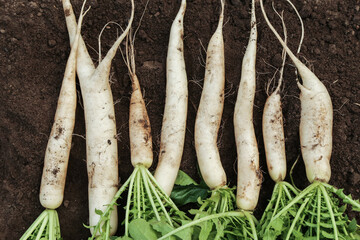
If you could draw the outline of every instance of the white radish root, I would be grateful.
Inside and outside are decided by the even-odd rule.
[[[281,106],[281,97],[279,92],[275,91],[270,95],[266,101],[264,108],[262,123],[263,129],[263,135],[265,151],[268,169],[271,177],[275,182],[284,181],[286,174],[286,165],[285,142],[283,124],[283,116]]]
[[[285,141],[283,123],[283,117],[281,103],[280,89],[282,84],[283,78],[283,72],[285,64],[286,58],[286,53],[283,49],[282,56],[283,61],[279,73],[279,77],[278,84],[275,90],[267,99],[264,108],[262,122],[262,127],[264,144],[265,150],[266,160],[269,173],[273,181],[277,182],[284,181],[286,174],[286,170],[287,164],[286,164]],[[285,43],[287,42],[287,33],[285,24],[282,16],[275,11],[281,19],[283,27]]]
[[[260,3],[263,15],[269,27],[284,48],[296,67],[303,83],[298,82],[298,86],[301,92],[300,95],[301,106],[300,133],[300,141],[302,154],[305,164],[307,177],[310,182],[319,181],[327,183],[329,180],[331,175],[330,160],[332,148],[332,136],[333,114],[333,109],[330,96],[324,84],[317,78],[315,74],[304,65],[290,50],[272,25],[266,15],[263,5],[263,1],[260,0]]]
[[[183,152],[185,137],[188,100],[188,87],[184,56],[183,35],[183,21],[186,8],[186,0],[182,0],[180,8],[174,21],[171,28],[168,49],[166,69],[167,76],[166,89],[166,96],[164,114],[162,124],[159,161],[154,175],[159,184],[169,196],[173,188],[180,165]]]
[[[222,166],[218,149],[217,144],[218,131],[220,126],[223,109],[224,101],[225,69],[224,46],[222,31],[223,27],[224,9],[224,0],[221,1],[222,8],[217,29],[211,38],[207,49],[206,68],[203,89],[197,113],[195,124],[195,147],[198,161],[202,177],[210,189],[218,189],[226,186],[227,181],[226,174]]]
[[[253,108],[256,84],[256,73],[255,69],[256,57],[257,32],[255,12],[255,3],[254,0],[252,1],[251,18],[251,28],[249,42],[243,59],[241,77],[234,113],[234,128],[238,159],[238,170],[237,193],[237,205],[240,209],[247,210],[254,210],[257,204],[262,180],[262,174],[259,168],[259,156],[256,138],[253,123]]]
[[[53,239],[51,240],[61,239],[60,225],[58,215],[55,209],[59,207],[63,201],[66,176],[70,152],[71,148],[72,136],[75,123],[75,113],[77,100],[76,93],[76,69],[77,55],[81,29],[82,21],[85,14],[83,12],[86,0],[83,3],[79,19],[79,25],[76,27],[74,41],[67,63],[58,100],[54,121],[45,153],[43,172],[41,182],[39,198],[41,205],[46,208],[26,231],[19,240],[36,239]]]
[[[81,25],[83,17],[82,12],[79,18],[79,24],[75,30],[75,35],[74,42],[67,63],[61,88],[53,124],[45,154],[44,165],[40,190],[40,201],[43,207],[50,209],[55,209],[59,207],[63,201],[66,176],[71,146],[73,130],[74,129],[77,98],[76,89],[76,69],[77,55],[81,29]],[[81,10],[83,11],[84,5],[86,1],[85,0]]]

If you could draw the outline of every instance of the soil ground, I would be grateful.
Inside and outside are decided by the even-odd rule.
[[[43,209],[38,200],[38,195],[47,138],[51,128],[66,61],[70,50],[61,1],[43,0],[0,0],[0,77],[1,81],[0,96],[0,239],[18,239]],[[328,89],[332,98],[334,111],[334,137],[331,183],[351,194],[356,198],[360,198],[360,61],[360,0],[293,0],[305,23],[305,39],[300,57],[312,68]],[[135,43],[137,71],[143,89],[151,123],[154,142],[155,158],[153,166],[156,166],[159,148],[159,140],[165,97],[165,68],[169,30],[178,9],[180,0],[151,0],[146,11]],[[184,38],[186,63],[189,82],[189,105],[186,141],[181,169],[198,180],[193,136],[195,118],[203,83],[205,47],[216,27],[220,8],[219,0],[189,0],[185,20],[185,34]],[[236,183],[236,152],[233,129],[233,112],[241,70],[241,62],[248,39],[250,27],[249,14],[250,0],[226,0],[226,22],[224,30],[226,65],[226,97],[219,143],[220,153],[230,186]],[[79,97],[73,143],[67,177],[64,203],[58,210],[64,239],[87,239],[89,232],[82,225],[88,223],[87,196],[87,178],[85,157],[84,116]],[[261,159],[261,167],[264,177],[260,199],[255,215],[260,216],[266,205],[274,185],[267,172],[261,130],[261,117],[266,97],[265,86],[281,63],[281,46],[267,27],[258,6],[258,22],[257,89],[254,112],[254,121]],[[112,66],[111,78],[119,137],[119,171],[121,183],[131,174],[132,168],[130,162],[128,128],[128,113],[130,90],[130,81],[121,55],[117,54]],[[125,0],[108,1],[102,0],[89,0],[92,8],[85,18],[82,33],[95,62],[97,58],[97,37],[103,26],[109,21],[116,21],[124,27],[129,16],[130,4]],[[298,128],[300,113],[299,91],[295,81],[294,69],[289,60],[286,67],[284,87],[282,92],[288,166],[292,165],[300,153]],[[289,34],[289,47],[296,50],[300,34],[300,25],[294,13],[284,1],[276,1],[276,9],[283,9]],[[114,40],[119,29],[111,24],[102,37],[103,53],[107,50]],[[294,170],[295,184],[304,188],[307,184],[303,162],[299,161]],[[146,0],[136,1],[136,18],[134,24],[138,25]],[[280,23],[271,10],[270,3],[266,0],[268,13],[279,30]],[[72,0],[76,14],[80,12],[81,0]]]

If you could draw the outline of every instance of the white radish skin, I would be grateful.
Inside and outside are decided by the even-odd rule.
[[[77,69],[83,98],[84,106],[86,129],[87,164],[89,183],[88,187],[89,199],[89,226],[95,226],[101,217],[95,213],[95,208],[104,211],[114,196],[118,189],[118,158],[116,133],[116,125],[112,93],[109,82],[109,78],[111,62],[120,44],[129,31],[134,15],[134,2],[131,0],[132,6],[131,15],[128,26],[118,38],[99,65],[96,69],[95,69],[82,38],[80,42]],[[64,9],[70,40],[72,43],[73,30],[76,23],[70,2],[67,0],[63,0]],[[110,222],[110,236],[116,233],[118,220],[116,207],[111,213]]]
[[[268,170],[271,178],[276,182],[280,182],[284,180],[286,175],[286,170],[287,162],[286,164],[285,141],[283,123],[283,116],[282,112],[280,90],[283,79],[283,73],[286,60],[286,52],[283,48],[282,56],[283,60],[281,68],[279,72],[279,77],[278,84],[275,90],[267,99],[264,108],[262,122],[262,128],[266,159]],[[285,43],[287,43],[287,32],[285,23],[283,20],[283,15],[275,11],[282,21],[284,35],[285,37]]]
[[[305,82],[302,86],[299,82],[298,85],[301,91],[300,97],[301,105],[300,138],[301,149],[306,169],[307,178],[310,182],[319,181],[327,183],[330,179],[331,175],[330,161],[332,149],[332,136],[333,114],[332,103],[329,95],[326,89],[321,89],[307,88]],[[299,71],[300,76],[304,79],[303,75]]]
[[[71,147],[72,137],[75,121],[76,105],[77,101],[76,92],[76,60],[81,28],[81,24],[83,16],[80,16],[79,21],[79,25],[75,31],[75,39],[67,63],[58,102],[53,124],[45,154],[44,165],[39,196],[41,205],[48,209],[55,209],[59,207],[63,201],[67,169]]]
[[[171,27],[168,50],[167,61],[167,68],[166,97],[164,113],[162,125],[159,161],[154,175],[159,184],[168,195],[170,195],[173,188],[180,165],[183,152],[186,128],[188,93],[187,78],[185,66],[183,40],[183,20],[186,8],[186,0],[182,0],[180,9]]]
[[[89,204],[89,210],[90,226],[95,226],[101,218],[95,212],[95,208],[103,211],[106,209],[106,205],[110,203],[118,189],[118,161],[115,117],[112,94],[108,80],[108,73],[99,72],[98,67],[89,82],[98,82],[92,89],[88,87],[82,90],[84,101],[84,106],[86,129],[87,163],[89,186],[88,184]],[[111,231],[115,233],[117,224],[117,212],[116,209],[112,211],[111,222]],[[90,98],[85,100],[85,96]]]
[[[255,9],[255,4],[252,0],[251,19],[251,30],[248,45],[243,59],[241,77],[234,113],[234,128],[238,159],[238,170],[237,193],[237,205],[240,209],[247,210],[254,210],[257,204],[262,180],[262,175],[259,166],[259,156],[256,138],[253,123],[253,107],[255,94],[256,80],[256,73],[255,69],[256,57],[257,30],[256,26]]]
[[[294,63],[302,80],[303,84],[298,83],[298,86],[301,92],[300,95],[301,106],[300,133],[300,141],[302,154],[305,164],[307,177],[310,182],[319,181],[327,183],[330,179],[331,175],[330,160],[332,148],[332,137],[333,111],[331,99],[329,94],[326,88],[313,72],[308,69],[291,51],[286,45],[269,21],[263,7],[263,1],[260,0],[261,8],[265,19],[270,29],[271,29]]]
[[[270,176],[275,182],[279,182],[284,180],[286,175],[286,165],[285,142],[283,124],[283,116],[281,106],[281,98],[278,90],[275,90],[267,99],[264,108],[262,123],[263,135],[265,150],[267,164]]]
[[[203,88],[195,123],[195,145],[197,157],[202,177],[210,189],[217,189],[225,186],[227,182],[226,175],[221,162],[217,144],[217,138],[222,116],[224,101],[225,69],[224,56],[224,45],[222,32],[224,12],[224,1],[221,1],[222,9],[217,29],[211,38],[207,50],[206,69]]]
[[[138,165],[142,165],[148,168],[152,165],[153,158],[151,130],[149,118],[147,112],[145,103],[143,99],[138,79],[135,73],[129,73],[132,81],[132,87],[133,91],[131,97],[130,103],[129,126],[130,142],[131,158],[131,162],[134,167]]]

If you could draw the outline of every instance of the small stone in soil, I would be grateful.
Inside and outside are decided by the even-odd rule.
[[[69,205],[69,200],[64,200],[63,204],[66,209]]]
[[[48,41],[48,45],[49,47],[53,47],[56,46],[57,42],[55,41],[57,40],[51,39],[49,40]]]
[[[37,9],[39,7],[37,3],[32,1],[28,3],[29,7],[35,9]]]

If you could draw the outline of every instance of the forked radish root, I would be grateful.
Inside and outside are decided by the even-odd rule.
[[[42,176],[39,196],[41,205],[46,209],[34,222],[21,238],[21,240],[32,239],[61,239],[61,235],[59,221],[57,213],[55,209],[59,207],[63,201],[66,176],[69,158],[71,148],[72,136],[75,123],[75,114],[77,100],[76,93],[76,69],[77,55],[82,21],[86,11],[83,15],[84,8],[86,0],[83,3],[79,19],[79,24],[76,30],[74,41],[67,63],[61,88],[56,111],[52,128],[49,138],[45,154],[43,172]]]
[[[88,177],[89,181],[88,189],[89,199],[89,223],[93,234],[94,228],[100,220],[100,213],[106,210],[118,189],[118,157],[115,114],[112,94],[109,81],[111,62],[115,55],[120,44],[127,34],[134,18],[134,2],[131,0],[132,8],[130,19],[126,28],[123,32],[117,39],[106,55],[95,69],[91,59],[81,38],[80,41],[77,68],[84,105],[86,132],[87,160]],[[73,30],[76,24],[73,12],[69,0],[63,0],[64,11],[71,43],[73,36]],[[117,229],[117,213],[116,206],[112,206],[113,210],[106,220],[109,223],[102,234],[113,235]],[[95,234],[100,234],[96,230]]]

